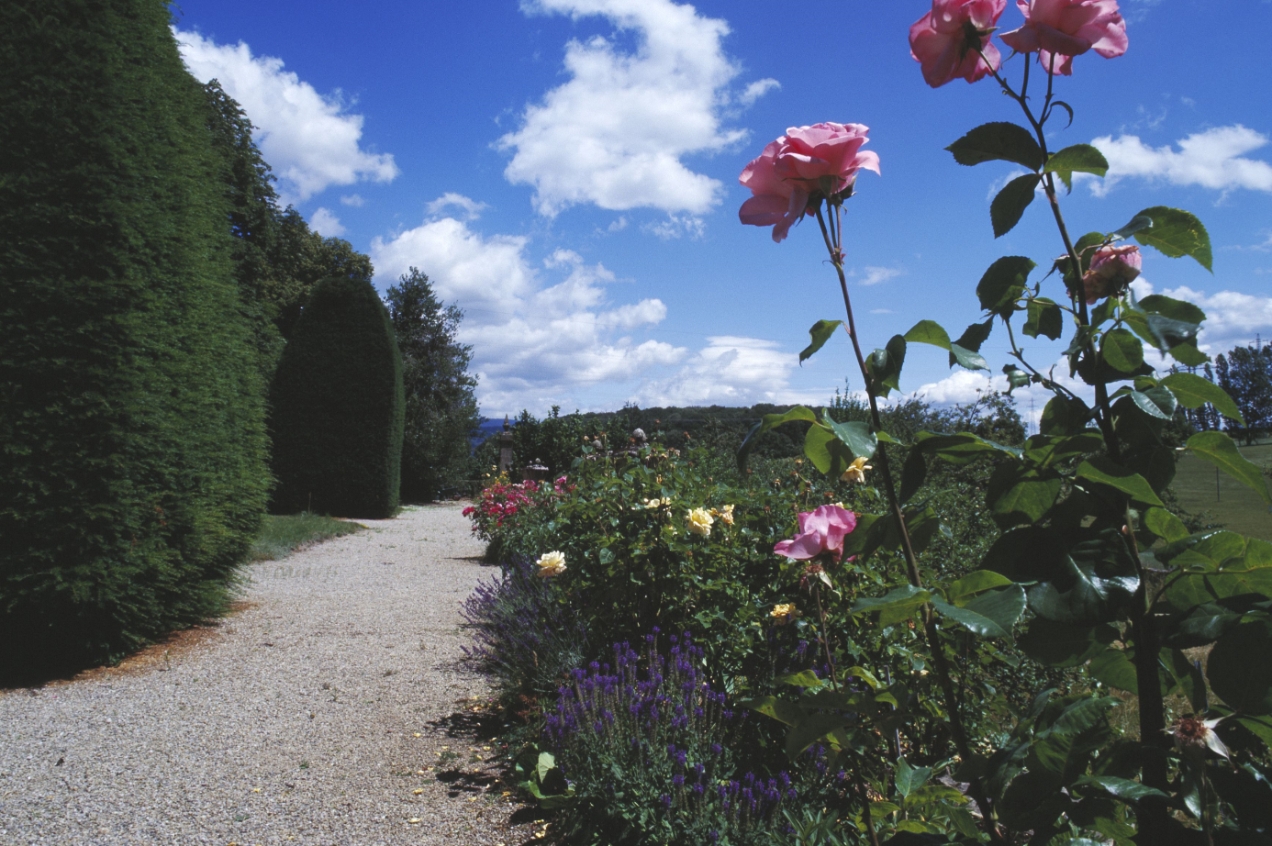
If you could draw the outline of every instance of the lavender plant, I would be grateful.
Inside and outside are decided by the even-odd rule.
[[[785,770],[770,777],[740,771],[733,741],[747,716],[730,708],[726,695],[713,689],[703,671],[704,653],[688,633],[670,637],[670,649],[665,657],[657,650],[658,630],[647,636],[642,655],[627,642],[614,644],[613,663],[592,662],[587,669],[574,669],[568,683],[560,687],[557,706],[546,717],[546,738],[575,797],[565,808],[560,825],[565,842],[597,844],[762,844],[787,827],[780,809],[798,798],[798,791]]]
[[[504,566],[500,577],[479,584],[462,608],[461,615],[473,633],[474,646],[464,649],[467,660],[490,679],[502,705],[514,713],[528,714],[538,699],[553,696],[570,669],[585,661],[587,637],[586,626],[562,601],[560,590],[552,580],[536,577],[534,561],[524,557]]]

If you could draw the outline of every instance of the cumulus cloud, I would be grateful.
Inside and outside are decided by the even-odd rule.
[[[310,225],[313,230],[324,237],[337,237],[344,234],[346,230],[336,215],[325,207],[320,207],[310,216]]]
[[[479,218],[482,211],[489,207],[486,203],[479,202],[460,194],[453,192],[447,192],[437,199],[428,203],[426,207],[429,215],[440,215],[445,209],[455,208],[459,209],[465,221],[473,221]]]
[[[340,202],[344,205],[352,207],[362,207],[365,203],[364,198],[355,193],[355,194],[340,196]]]
[[[690,215],[677,215],[671,214],[664,220],[649,223],[643,226],[642,230],[651,233],[663,240],[673,240],[685,237],[692,239],[699,239],[705,236],[705,222],[702,218]]]
[[[1249,158],[1244,156],[1269,144],[1268,136],[1239,124],[1214,128],[1190,135],[1177,142],[1178,151],[1170,146],[1154,148],[1147,145],[1136,135],[1107,136],[1094,139],[1091,143],[1103,152],[1110,166],[1106,179],[1089,181],[1093,192],[1101,196],[1123,179],[1136,177],[1184,186],[1197,186],[1225,192],[1241,188],[1272,193],[1272,164],[1262,160]]]
[[[729,100],[728,87],[740,71],[723,50],[722,40],[729,30],[724,21],[700,16],[693,7],[666,0],[528,0],[522,5],[531,12],[568,15],[575,19],[602,15],[621,31],[634,33],[636,48],[629,53],[613,39],[570,40],[565,47],[565,67],[570,79],[524,110],[519,130],[503,135],[497,146],[513,154],[504,174],[512,183],[534,186],[534,208],[551,217],[572,205],[587,203],[618,211],[649,206],[673,214],[702,215],[719,202],[722,183],[688,168],[681,159],[689,155],[718,152],[745,139],[746,131],[722,127],[722,111]],[[737,99],[745,105],[775,86],[770,79],[752,83]]]
[[[280,195],[285,202],[300,202],[334,185],[350,185],[361,181],[390,182],[399,172],[392,155],[368,152],[360,146],[364,116],[348,112],[338,93],[326,97],[284,67],[282,59],[253,55],[247,44],[221,45],[196,33],[174,30],[186,65],[195,77],[204,82],[215,78],[241,106],[257,129],[254,138],[279,180]]]
[[[606,289],[616,278],[602,264],[589,264],[574,251],[557,249],[537,269],[526,255],[528,240],[523,236],[482,235],[454,217],[445,217],[372,243],[371,254],[381,280],[395,279],[413,265],[429,275],[441,300],[457,303],[464,312],[459,338],[474,348],[472,371],[479,377],[479,399],[487,413],[514,412],[524,407],[542,410],[551,405],[568,403],[592,385],[637,381],[656,368],[676,365],[689,351],[661,341],[636,339],[630,334],[660,323],[666,316],[666,306],[657,298],[624,304],[613,304]]]
[[[778,80],[771,78],[765,78],[760,80],[750,83],[739,97],[739,102],[744,106],[749,106],[753,104],[761,97],[773,90],[780,89],[781,86]]]
[[[636,394],[638,404],[649,406],[688,405],[750,405],[761,402],[825,402],[823,393],[811,399],[794,395],[789,387],[789,378],[798,363],[797,354],[783,351],[776,342],[746,337],[714,336],[707,339],[708,345],[688,360],[678,372],[669,378],[647,381]]]
[[[864,274],[859,282],[864,286],[871,286],[882,283],[902,275],[904,271],[894,268],[871,266],[864,267]]]
[[[1253,344],[1259,336],[1272,336],[1272,297],[1253,295],[1226,289],[1212,294],[1182,286],[1172,289],[1166,289],[1161,292],[1167,296],[1195,304],[1206,313],[1207,318],[1198,337],[1199,348],[1213,356],[1227,351],[1235,346]],[[1153,292],[1153,286],[1142,279],[1132,283],[1137,297],[1142,298]]]

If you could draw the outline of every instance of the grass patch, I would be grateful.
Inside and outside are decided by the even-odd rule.
[[[250,556],[251,561],[277,560],[299,549],[313,545],[334,537],[353,533],[365,527],[357,523],[304,512],[294,515],[266,515],[260,533],[252,545]]]
[[[1171,486],[1183,508],[1194,514],[1205,512],[1215,521],[1234,531],[1246,536],[1272,541],[1272,515],[1256,493],[1220,471],[1217,477],[1215,466],[1194,456],[1185,454],[1178,461],[1176,475]],[[1244,457],[1264,470],[1265,476],[1272,465],[1272,442],[1238,447]]]

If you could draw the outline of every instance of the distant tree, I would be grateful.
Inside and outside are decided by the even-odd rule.
[[[304,304],[320,280],[335,276],[370,281],[374,272],[369,257],[354,250],[349,242],[338,238],[326,238],[313,231],[295,208],[280,209],[271,168],[264,160],[252,137],[253,125],[243,109],[214,78],[204,86],[208,124],[223,167],[222,179],[229,204],[228,225],[234,241],[233,257],[236,277],[247,309],[257,325],[258,344],[268,361],[271,374],[284,339],[289,337]],[[277,331],[271,333],[267,324],[272,324]]]
[[[304,308],[280,360],[271,395],[271,427],[274,445],[274,471],[277,483],[271,508],[280,514],[305,510],[347,517],[386,518],[394,515],[399,503],[404,412],[401,358],[385,306],[369,281],[334,276],[321,282]]]
[[[458,342],[457,335],[462,313],[456,305],[442,306],[427,276],[414,267],[387,291],[386,300],[402,358],[405,408],[401,495],[404,501],[430,501],[465,478],[471,478],[474,472],[469,441],[481,421],[475,391],[477,380],[466,372],[471,359],[471,347]]]
[[[1230,431],[1241,436],[1247,444],[1253,443],[1260,433],[1272,429],[1272,347],[1245,346],[1232,349],[1225,355],[1217,356],[1215,363],[1215,371],[1218,385],[1232,397],[1242,414],[1246,424],[1243,428],[1229,420],[1227,426]]]

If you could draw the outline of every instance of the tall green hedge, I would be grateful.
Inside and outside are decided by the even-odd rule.
[[[272,508],[278,514],[305,510],[347,517],[387,518],[398,509],[404,412],[402,362],[388,313],[369,280],[335,276],[319,283],[298,319],[275,374],[272,393],[272,426],[274,471],[277,481]]]
[[[212,150],[201,86],[184,70],[163,0],[7,0],[0,4],[0,419],[0,671],[52,669],[55,663],[103,660],[224,608],[233,576],[259,525],[269,491],[262,380],[232,273],[222,170]]]

